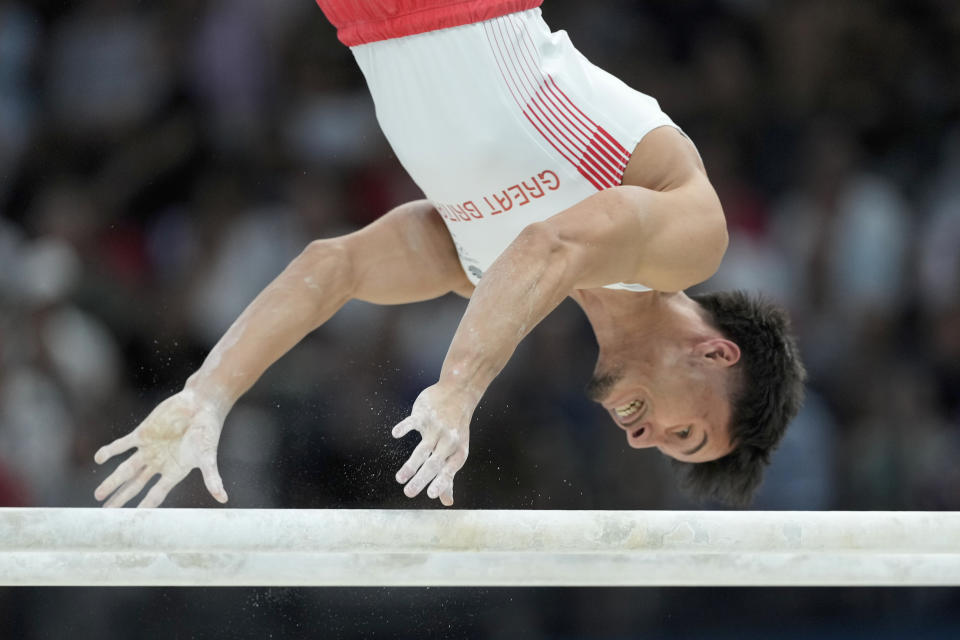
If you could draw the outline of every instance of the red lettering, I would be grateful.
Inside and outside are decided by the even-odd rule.
[[[503,211],[507,211],[511,209],[513,205],[513,203],[510,197],[505,190],[504,192],[503,190],[504,198],[502,201],[495,193],[493,196],[496,201]]]
[[[546,194],[544,190],[535,176],[532,179],[534,187],[529,185],[524,180],[521,184],[526,190],[530,192],[530,196],[535,199],[541,197]],[[540,193],[536,193],[537,190]]]
[[[498,215],[512,209],[514,205],[523,206],[530,203],[532,199],[538,199],[547,195],[546,191],[557,191],[560,186],[560,179],[557,173],[548,169],[530,177],[529,182],[525,180],[483,198],[482,203],[484,207],[479,206],[475,201],[469,200],[459,204],[435,204],[437,209],[445,221],[454,222],[480,220],[488,216]]]
[[[529,199],[522,189],[518,185],[514,185],[508,188],[508,190],[511,194],[514,200],[518,201],[518,206],[522,206],[529,203]],[[514,188],[517,192],[515,195],[511,193]],[[519,201],[521,197],[524,198],[522,202]]]
[[[502,210],[498,209],[495,208],[490,201],[488,196],[487,198],[485,195],[484,199],[487,205],[491,211],[491,215],[496,215],[502,213]]]
[[[463,204],[464,209],[474,218],[478,219],[482,219],[484,217],[476,205],[473,201],[468,201]]]
[[[557,174],[550,170],[546,170],[538,174],[539,179],[546,185],[548,189],[553,191],[559,189],[560,182]],[[547,180],[547,176],[552,176],[553,186],[550,185]]]
[[[456,207],[449,204],[439,204],[438,208],[445,219],[452,222],[457,222],[465,220],[469,220],[469,217],[461,217],[456,210]]]
[[[460,220],[465,221],[471,221],[471,217],[467,213],[461,205],[452,205],[452,209]]]

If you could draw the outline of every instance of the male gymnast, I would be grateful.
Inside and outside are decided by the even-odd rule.
[[[468,457],[470,419],[480,399],[525,335],[568,296],[586,313],[600,347],[589,395],[606,408],[632,448],[655,447],[676,461],[685,484],[697,497],[748,503],[771,454],[801,404],[804,373],[784,310],[739,292],[687,296],[683,290],[709,278],[718,267],[728,243],[724,213],[694,145],[648,95],[637,92],[583,58],[562,31],[552,33],[540,15],[541,0],[397,0],[389,1],[317,0],[343,43],[350,47],[371,91],[379,122],[396,155],[427,198],[399,206],[364,228],[345,236],[313,241],[240,315],[180,392],[161,402],[133,432],[97,450],[97,464],[134,447],[135,451],[94,492],[108,507],[124,506],[156,475],[161,476],[138,505],[153,508],[195,467],[200,467],[208,491],[220,502],[228,500],[217,466],[217,446],[227,412],[271,364],[353,298],[379,304],[411,303],[455,292],[470,299],[445,358],[438,381],[418,395],[409,416],[392,429],[396,438],[416,429],[422,440],[395,476],[409,498],[425,492],[445,505],[453,505],[453,479]]]

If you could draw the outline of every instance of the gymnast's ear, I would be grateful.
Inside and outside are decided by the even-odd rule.
[[[726,338],[717,337],[708,339],[698,343],[694,348],[694,354],[704,363],[712,366],[729,367],[734,365],[740,360],[741,354],[740,350],[737,344]]]

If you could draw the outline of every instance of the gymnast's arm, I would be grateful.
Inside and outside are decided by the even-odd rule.
[[[463,273],[452,241],[439,214],[424,200],[401,205],[361,230],[345,236],[312,242],[284,271],[253,300],[209,353],[199,370],[188,379],[183,390],[160,404],[133,432],[101,448],[94,457],[98,464],[133,447],[138,449],[95,490],[97,500],[109,499],[104,506],[121,506],[137,495],[154,475],[162,476],[138,506],[158,506],[173,487],[195,467],[200,467],[208,491],[222,503],[228,499],[216,465],[216,452],[224,419],[238,398],[275,362],[306,335],[323,324],[350,298],[382,304],[394,304],[431,299],[452,291],[469,296],[473,286]]]
[[[410,416],[394,428],[394,436],[401,436],[414,428],[427,435],[397,475],[397,481],[406,484],[405,494],[412,497],[428,487],[428,496],[452,505],[453,476],[466,460],[470,417],[487,387],[506,364],[523,337],[574,290],[599,287],[613,282],[637,282],[661,291],[678,291],[706,279],[716,271],[727,245],[726,225],[721,206],[692,144],[674,128],[663,127],[650,132],[637,147],[625,172],[624,185],[602,191],[544,221],[528,226],[491,265],[476,288],[446,356],[438,382],[420,394]]]
[[[504,366],[520,340],[573,290],[595,288],[614,282],[637,282],[659,291],[679,291],[709,278],[717,269],[727,246],[726,224],[720,202],[691,143],[672,127],[663,127],[648,134],[630,161],[622,186],[602,191],[539,224],[530,225],[488,270],[474,294],[447,355],[441,380],[457,371],[458,384],[484,390]],[[486,346],[481,349],[473,336],[480,335]]]
[[[427,201],[415,201],[396,208],[361,230],[342,237],[314,241],[247,307],[213,349],[201,367],[187,382],[185,387],[229,407],[259,379],[266,369],[309,333],[322,325],[351,298],[379,304],[398,304],[428,300],[456,290],[467,295],[473,286],[462,271],[453,243],[440,216]]]

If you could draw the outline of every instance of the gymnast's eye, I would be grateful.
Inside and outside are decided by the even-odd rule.
[[[687,439],[690,435],[692,428],[692,426],[688,426],[688,427],[681,431],[677,432],[678,437],[682,439]]]

